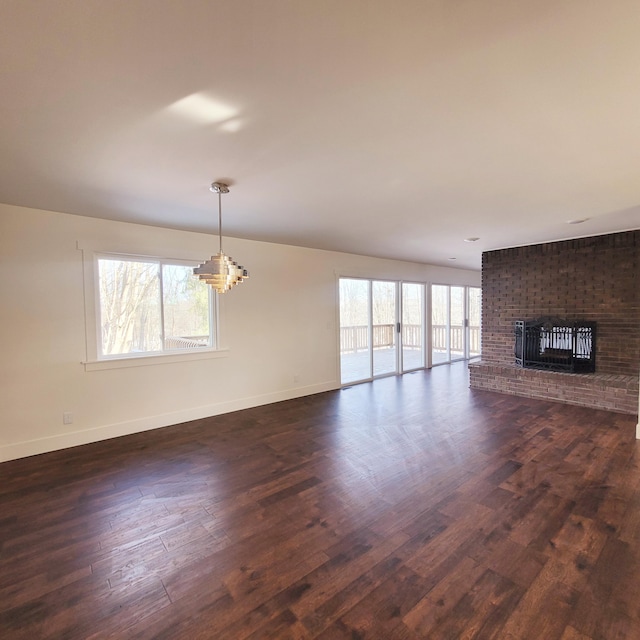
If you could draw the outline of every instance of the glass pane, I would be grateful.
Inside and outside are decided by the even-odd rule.
[[[372,281],[373,338],[373,376],[391,373],[395,373],[397,369],[396,330],[396,282]]]
[[[449,309],[448,311],[449,287],[446,285],[432,285],[432,364],[436,364],[449,361],[449,331],[448,321]]]
[[[101,333],[101,354],[108,355],[153,352],[162,350],[161,335],[160,285],[159,264],[148,262],[100,258],[98,264]]]
[[[188,349],[202,347],[208,347],[210,343],[210,331],[209,290],[207,285],[193,276],[193,267],[181,265],[166,265],[162,266],[163,284],[164,322],[165,349]]]
[[[424,321],[423,316],[424,302],[424,284],[402,283],[402,339],[403,371],[417,369],[425,366],[424,360],[423,329]]]
[[[369,338],[370,333],[369,308],[369,281],[365,280],[341,278],[339,282],[340,322],[340,348],[341,380],[342,384],[371,378],[371,362]]]
[[[469,353],[470,357],[476,357],[480,355],[481,339],[480,340],[481,330],[481,289],[476,287],[470,287],[468,291],[469,299]]]
[[[465,315],[464,304],[465,287],[451,286],[450,289],[450,356],[452,360],[458,358],[464,358],[464,319]]]

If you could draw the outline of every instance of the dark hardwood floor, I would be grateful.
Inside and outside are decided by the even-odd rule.
[[[149,638],[178,639],[308,638],[391,639],[442,638],[604,640],[640,638],[640,445],[634,440],[636,417],[468,390],[466,365],[459,364],[95,444],[0,465],[0,637],[4,639]]]

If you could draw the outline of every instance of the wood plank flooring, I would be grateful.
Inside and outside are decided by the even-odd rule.
[[[463,363],[326,393],[0,465],[0,637],[4,639],[202,639],[289,638],[414,640],[459,638],[605,640],[640,638],[640,445],[634,440],[636,417],[467,389],[467,369]]]

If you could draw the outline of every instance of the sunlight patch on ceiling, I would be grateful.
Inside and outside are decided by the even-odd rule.
[[[231,133],[235,133],[244,127],[244,120],[237,118],[232,118],[221,123],[219,127],[220,130]]]
[[[233,120],[239,113],[237,109],[216,99],[210,97],[203,93],[194,93],[171,104],[168,108],[169,111],[200,124],[211,124],[222,123]]]

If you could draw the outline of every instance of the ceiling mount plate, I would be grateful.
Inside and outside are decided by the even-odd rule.
[[[229,192],[229,188],[227,184],[220,182],[213,182],[210,187],[210,191],[221,194],[227,193]]]

